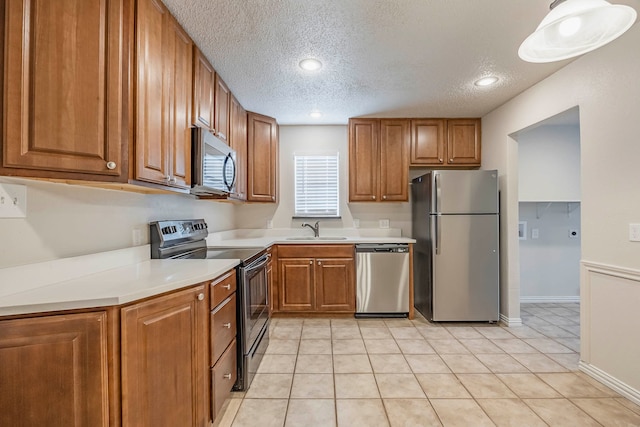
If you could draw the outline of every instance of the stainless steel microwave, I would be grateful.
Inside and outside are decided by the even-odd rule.
[[[225,195],[234,192],[236,181],[236,154],[234,150],[208,130],[195,127],[192,131],[192,183],[191,194],[198,195]]]

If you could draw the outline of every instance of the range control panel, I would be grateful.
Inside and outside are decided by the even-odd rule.
[[[171,220],[150,222],[150,233],[152,241],[156,240],[161,247],[173,244],[179,241],[203,239],[208,235],[208,227],[204,219],[197,219],[193,220]]]

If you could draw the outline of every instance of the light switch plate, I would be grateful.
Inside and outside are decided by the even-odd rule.
[[[354,218],[353,221],[353,227],[355,228],[359,228],[360,226],[360,220],[356,218]]]
[[[538,239],[539,237],[539,229],[537,228],[533,228],[531,231],[531,238],[534,239]]]
[[[270,219],[268,220],[267,221],[266,227],[269,229],[272,229],[273,227],[273,220]]]
[[[0,184],[0,218],[25,218],[27,213],[27,187],[23,185],[11,184]]]
[[[379,228],[386,229],[388,229],[390,224],[389,221],[389,219],[383,219],[379,220]]]
[[[640,242],[640,223],[630,223],[629,226],[629,240],[632,241],[636,242]]]

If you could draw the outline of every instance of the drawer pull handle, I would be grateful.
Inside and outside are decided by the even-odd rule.
[[[230,380],[232,376],[230,373],[228,374],[224,374],[223,377],[225,379]]]
[[[231,289],[231,285],[229,284],[225,284],[227,285],[223,285],[222,287],[227,290],[230,290]]]
[[[226,328],[230,329],[231,327],[231,323],[225,323],[224,322],[223,327]]]
[[[201,293],[197,295],[197,299],[200,301],[204,300],[204,293]]]

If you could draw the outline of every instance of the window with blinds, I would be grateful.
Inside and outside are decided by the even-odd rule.
[[[339,193],[338,188],[339,178],[338,169],[339,159],[337,153],[333,155],[294,155],[295,171],[295,216],[302,217],[339,217]]]

